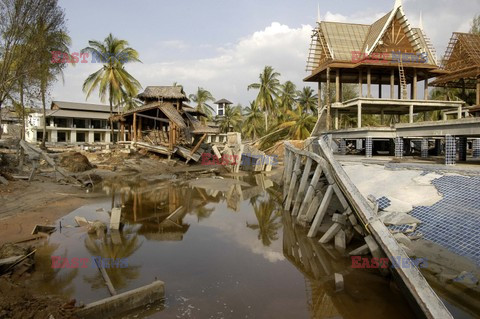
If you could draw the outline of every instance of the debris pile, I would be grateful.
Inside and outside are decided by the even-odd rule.
[[[61,155],[59,164],[66,169],[71,172],[77,173],[82,172],[93,169],[94,167],[89,161],[87,157],[78,152],[69,152]]]

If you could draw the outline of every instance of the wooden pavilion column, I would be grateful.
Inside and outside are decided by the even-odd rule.
[[[141,139],[143,138],[142,133],[142,117],[139,118],[139,119],[137,136]]]
[[[379,78],[378,97],[381,98],[382,98],[382,77],[380,73]]]
[[[321,103],[321,83],[319,80],[318,85],[318,91],[317,98],[318,96],[317,109],[317,115],[319,121],[320,119],[320,112],[322,104]]]
[[[428,79],[427,76],[424,80],[424,100],[428,100]]]
[[[134,142],[137,142],[137,127],[136,123],[137,115],[135,112],[133,115],[133,130]]]
[[[125,141],[125,122],[123,121],[120,122],[121,130],[120,135],[121,135],[119,139],[121,141]]]
[[[357,108],[357,127],[360,128],[361,128],[362,122],[362,105],[360,101],[358,101]]]
[[[370,98],[371,96],[371,71],[370,66],[367,70],[367,97]]]
[[[336,98],[335,102],[341,102],[341,91],[340,74],[340,70],[338,69],[336,69],[335,81],[336,85],[335,91],[336,93]]]
[[[330,90],[330,67],[327,67],[326,74],[326,102],[327,112],[326,127],[327,131],[330,130],[331,117],[330,110],[330,98],[329,94]]]
[[[390,99],[394,99],[395,92],[394,91],[395,82],[394,77],[394,70],[392,67],[390,77]]]
[[[480,75],[478,78],[477,76],[476,92],[476,105],[480,105]]]
[[[417,99],[417,73],[416,69],[414,69],[414,73],[412,83],[412,95],[411,93],[412,99]]]
[[[358,86],[359,97],[363,97],[363,86],[362,79],[363,81],[362,76],[362,71],[360,68],[359,73],[359,79],[358,83],[359,87]]]

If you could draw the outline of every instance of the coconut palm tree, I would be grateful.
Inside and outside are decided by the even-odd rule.
[[[317,95],[311,87],[307,86],[305,86],[302,90],[298,91],[297,95],[298,97],[298,103],[304,110],[309,111],[313,114],[317,113],[318,100],[318,96]]]
[[[293,110],[294,106],[295,106],[297,94],[296,87],[294,83],[290,81],[286,81],[285,83],[281,85],[280,92],[278,99],[278,105],[281,110],[281,114],[278,115],[284,115],[287,110]]]
[[[123,92],[131,96],[136,96],[141,86],[139,82],[125,70],[124,64],[131,62],[140,62],[138,52],[129,46],[127,41],[116,38],[110,33],[102,42],[93,40],[89,40],[89,46],[81,50],[82,53],[89,53],[92,57],[100,60],[103,64],[101,68],[87,77],[83,84],[83,91],[87,94],[86,99],[98,88],[100,98],[103,103],[108,98],[110,109],[110,124],[112,141],[114,136],[113,123],[113,106],[121,103]]]
[[[242,114],[242,108],[240,104],[238,105],[233,107],[229,105],[226,106],[225,111],[223,116],[219,118],[219,126],[221,131],[226,133],[230,132],[231,127],[235,131],[239,130],[240,127],[243,119]]]
[[[269,200],[259,202],[254,204],[253,205],[254,212],[258,222],[258,224],[252,224],[246,223],[247,227],[253,230],[258,230],[258,239],[261,240],[264,246],[270,246],[272,242],[278,239],[278,231],[281,226],[281,220],[280,216],[279,211],[275,209],[275,202]]]
[[[196,103],[196,110],[202,112],[207,115],[207,119],[211,119],[212,115],[213,108],[209,105],[206,103],[209,101],[215,101],[214,97],[212,95],[209,91],[204,89],[198,86],[196,94],[191,94],[189,95],[189,99]],[[206,123],[206,118],[202,117],[201,121]]]
[[[71,44],[71,38],[63,29],[55,28],[55,24],[48,22],[41,17],[32,28],[27,44],[31,46],[35,53],[37,63],[34,74],[34,78],[38,80],[42,105],[43,119],[43,133],[41,147],[45,149],[46,133],[46,96],[48,88],[59,76],[63,79],[63,70],[67,65],[70,59],[63,59],[54,63],[45,63],[44,61],[50,60],[52,56],[52,52],[61,52],[68,55],[69,48]]]
[[[263,114],[258,105],[254,101],[250,102],[250,106],[245,108],[244,119],[245,119],[243,127],[243,132],[246,137],[255,140],[263,133],[262,120],[263,122]]]
[[[259,76],[259,82],[250,84],[246,90],[255,89],[259,90],[255,102],[260,108],[264,112],[265,124],[265,131],[269,130],[268,129],[268,115],[272,114],[276,111],[275,98],[279,96],[280,83],[278,79],[280,73],[274,71],[273,67],[269,66],[265,66],[264,70]]]

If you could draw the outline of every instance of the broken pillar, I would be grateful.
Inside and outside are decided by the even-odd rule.
[[[465,137],[459,137],[458,141],[459,147],[458,145],[459,157],[459,161],[463,161],[462,162],[466,161],[467,157],[467,138]]]
[[[342,252],[345,251],[346,247],[346,235],[344,231],[343,230],[339,230],[335,236],[335,241],[334,241],[336,249]]]
[[[427,158],[428,156],[428,139],[424,138],[423,138],[421,142],[421,157],[423,158]]]
[[[344,139],[340,139],[339,144],[339,151],[341,155],[346,155],[346,140]]]
[[[454,165],[456,161],[456,152],[455,137],[451,135],[446,135],[445,138],[445,164],[448,165]]]
[[[357,139],[356,142],[356,150],[361,150],[363,146],[363,140],[361,139]]]
[[[340,292],[344,290],[344,282],[343,275],[338,273],[336,273],[334,274],[335,282],[335,290],[336,292]]]
[[[395,157],[398,158],[402,158],[403,156],[403,139],[400,137],[396,137],[395,140]]]
[[[475,138],[474,140],[473,138],[473,143],[472,147],[473,153],[473,158],[480,158],[480,138]]]
[[[341,230],[342,226],[341,224],[335,223],[334,223],[321,238],[318,242],[323,244],[327,243],[334,238],[335,235]]]
[[[366,141],[365,143],[366,157],[368,158],[372,157],[373,147],[373,142],[371,137],[367,137],[365,141]]]
[[[437,156],[441,156],[442,154],[442,140],[440,139],[435,139],[435,155]]]
[[[353,250],[348,254],[351,256],[359,256],[368,254],[370,250],[367,244],[365,244]]]
[[[113,208],[111,212],[110,225],[110,229],[118,230],[120,227],[121,209],[119,208]]]

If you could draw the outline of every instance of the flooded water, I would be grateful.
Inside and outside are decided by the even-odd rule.
[[[131,318],[378,318],[410,318],[415,317],[400,292],[374,269],[351,269],[351,259],[329,246],[323,246],[306,237],[305,229],[294,226],[290,216],[282,211],[280,188],[269,180],[258,175],[246,177],[236,181],[220,180],[216,188],[201,179],[193,183],[174,183],[147,181],[136,183],[119,182],[112,185],[104,185],[105,198],[94,204],[79,208],[61,219],[62,230],[51,235],[48,243],[37,251],[37,270],[31,281],[42,291],[63,294],[86,303],[110,296],[103,279],[92,259],[98,255],[104,258],[123,259],[126,267],[110,268],[106,270],[117,292],[122,292],[148,284],[157,279],[165,281],[166,299],[125,316]],[[122,207],[122,229],[118,232],[109,231],[106,235],[88,234],[84,228],[75,227],[74,216],[83,216],[89,220],[109,221],[111,207]],[[52,269],[51,255],[66,258],[89,258],[88,268]],[[333,276],[335,272],[344,274],[345,291],[336,293]]]

